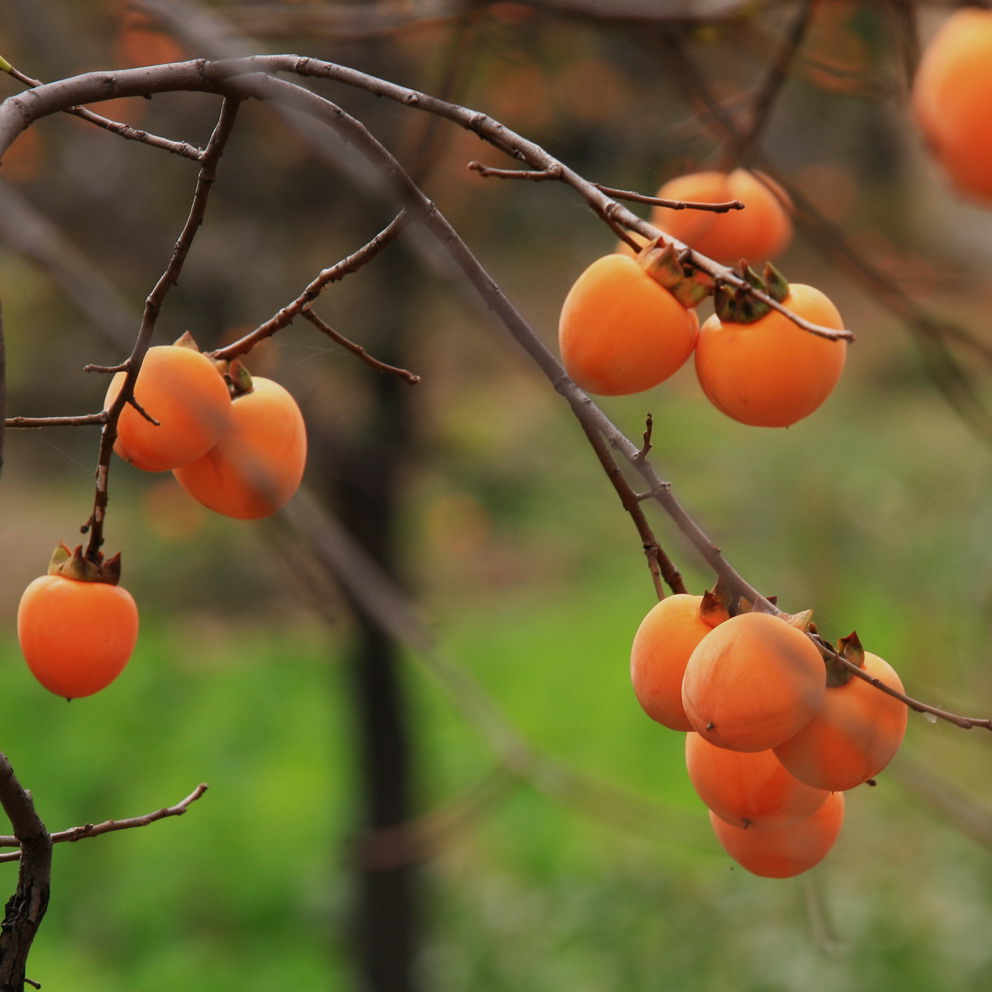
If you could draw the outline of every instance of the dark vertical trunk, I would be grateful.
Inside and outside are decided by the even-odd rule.
[[[399,479],[410,453],[406,411],[409,385],[394,376],[356,368],[349,374],[366,376],[375,398],[366,422],[343,448],[337,437],[313,438],[320,452],[313,468],[322,475],[322,487],[350,535],[394,578],[399,572],[395,537],[399,495],[404,491]],[[408,822],[412,814],[413,747],[398,648],[356,601],[351,603],[356,621],[352,660],[356,754],[360,797],[358,829],[372,835]],[[370,992],[413,992],[418,986],[415,974],[420,915],[417,867],[403,858],[376,858],[360,854],[369,847],[359,844],[352,935],[361,988]],[[398,340],[402,337],[413,291],[408,261],[393,249],[366,270],[362,277],[375,281],[371,298],[385,301],[379,309],[363,313],[362,343],[378,358],[393,361]]]

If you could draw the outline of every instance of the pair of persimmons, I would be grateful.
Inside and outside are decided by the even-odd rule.
[[[198,349],[186,334],[176,344],[148,349],[135,382],[134,401],[121,409],[115,453],[144,471],[171,471],[182,487],[195,499],[216,512],[239,519],[256,519],[272,515],[294,495],[302,479],[307,445],[303,416],[291,395],[275,381],[251,375],[235,360],[223,371]],[[17,627],[22,652],[32,673],[49,690],[68,699],[90,695],[109,685],[126,666],[138,638],[138,611],[132,596],[118,584],[120,555],[94,561],[60,543],[45,574],[28,585],[18,606]],[[111,380],[104,408],[114,405],[126,380],[122,371]]]
[[[650,389],[672,376],[694,354],[696,375],[705,395],[724,415],[753,426],[786,427],[809,415],[823,403],[841,377],[846,357],[846,340],[811,333],[768,304],[744,293],[713,286],[678,253],[670,240],[644,245],[635,257],[627,247],[596,260],[578,277],[566,296],[559,320],[559,348],[565,369],[581,389],[600,395],[627,395]],[[705,172],[682,176],[660,187],[658,199],[715,204],[740,200],[745,208],[721,213],[701,209],[653,207],[651,221],[661,232],[722,264],[748,258],[771,258],[787,244],[792,230],[787,199],[767,178],[739,169],[731,173]],[[812,286],[786,283],[769,265],[762,279],[747,266],[741,268],[748,281],[801,318],[834,332],[844,328],[840,315],[828,297]],[[717,311],[701,324],[694,308],[713,291]]]
[[[864,680],[834,658],[826,659],[810,636],[809,615],[786,617],[758,612],[743,612],[731,617],[712,592],[701,596],[677,593],[657,603],[642,620],[631,647],[631,681],[641,708],[658,723],[686,734],[686,763],[691,783],[709,811],[711,825],[721,845],[736,862],[757,875],[780,878],[795,876],[815,866],[827,855],[840,831],[844,814],[844,793],[871,780],[889,763],[901,744],[909,718],[906,704],[867,681],[873,679],[901,693],[904,687],[896,671],[881,658],[863,650],[855,634],[841,640],[836,653],[862,671]]]

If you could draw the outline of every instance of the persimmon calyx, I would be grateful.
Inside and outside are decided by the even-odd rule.
[[[232,396],[236,397],[248,394],[254,390],[252,377],[246,366],[238,358],[234,358],[228,364],[225,375],[230,387]]]
[[[189,330],[185,330],[180,337],[173,342],[173,346],[186,348],[198,352],[201,350]]]
[[[714,588],[703,593],[699,611],[700,617],[709,627],[714,627],[728,619],[730,615],[730,599],[719,580]]]
[[[836,657],[825,656],[825,661],[827,676],[827,687],[836,688],[847,684],[854,676],[846,662],[858,668],[863,668],[865,663],[865,651],[855,630],[848,635],[837,640]]]
[[[688,309],[694,308],[711,293],[711,288],[698,279],[698,271],[692,265],[684,263],[673,243],[659,238],[647,243],[638,253],[637,260],[644,272],[666,289],[684,306]]]
[[[72,550],[64,543],[60,542],[51,556],[47,571],[51,575],[58,575],[78,581],[99,582],[111,585],[118,585],[121,574],[121,556],[120,551],[105,560],[103,554],[98,552],[95,560],[85,556],[81,545]]]
[[[725,323],[744,324],[754,323],[766,316],[772,310],[772,306],[764,300],[758,298],[742,285],[731,287],[724,283],[719,283],[714,292],[714,309],[720,321]],[[745,283],[779,303],[783,303],[789,294],[790,285],[783,275],[770,263],[766,263],[761,276],[744,260],[739,262],[739,275]]]

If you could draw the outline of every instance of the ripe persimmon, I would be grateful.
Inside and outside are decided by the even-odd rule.
[[[790,739],[775,747],[774,752],[785,767],[798,778],[814,786],[835,791],[848,790],[864,783],[882,771],[899,749],[907,728],[908,710],[903,702],[856,676],[838,685],[828,684],[821,706],[811,720]],[[898,674],[885,660],[869,652],[858,651],[865,674],[902,693],[903,684]]]
[[[711,811],[709,815],[712,828],[723,848],[742,867],[759,876],[771,878],[785,878],[797,876],[820,863],[833,847],[843,823],[844,813],[844,792],[834,792],[809,816],[774,830],[756,830],[732,826]]]
[[[22,652],[30,670],[44,687],[57,695],[70,699],[88,696],[104,688],[117,678],[126,665],[135,647],[139,624],[137,607],[131,595],[114,581],[113,566],[117,559],[109,560],[111,574],[85,562],[79,548],[71,553],[61,544],[53,557],[48,574],[36,578],[26,588],[20,600],[17,615],[17,633]]]
[[[695,352],[695,370],[704,394],[719,410],[736,421],[753,426],[786,427],[811,414],[827,399],[839,380],[846,362],[847,340],[830,338],[809,332],[778,311],[770,309],[752,323],[721,318],[716,312],[702,324]],[[833,330],[842,330],[844,325],[835,306],[826,295],[814,287],[792,283],[782,301],[784,306],[811,323]]]
[[[715,606],[703,613],[704,596],[688,594],[673,594],[660,601],[649,610],[638,627],[632,643],[630,664],[631,678],[636,698],[647,715],[668,728],[678,731],[690,731],[692,726],[686,716],[681,697],[682,677],[690,654],[699,642],[726,614],[720,615]]]
[[[272,515],[293,497],[301,482],[306,462],[307,442],[304,420],[296,402],[286,389],[271,379],[249,376],[250,390],[233,399],[231,425],[212,449],[195,461],[174,470],[174,476],[186,492],[215,512],[239,519],[258,519]]]
[[[992,100],[992,10],[961,6],[949,15],[924,49],[913,82],[911,105],[915,119],[931,152],[955,188],[962,193],[985,200],[992,198],[992,134],[988,126],[988,108]]]
[[[771,750],[751,752],[734,751],[713,745],[696,732],[686,734],[685,761],[690,780],[702,802],[720,818],[737,827],[756,830],[777,829],[810,815],[828,798],[829,790],[813,787],[798,779],[786,769]]]
[[[682,686],[682,698],[686,714],[694,729],[710,743],[733,750],[760,751],[775,747],[796,734],[817,712],[825,692],[826,670],[820,651],[804,632],[778,616],[750,611],[733,617],[712,629],[699,643],[687,661]]]
[[[134,390],[135,400],[149,416],[145,416],[129,403],[121,411],[114,448],[119,456],[145,471],[165,471],[197,460],[216,444],[231,423],[231,398],[225,379],[211,361],[191,344],[176,344],[149,348],[141,364]],[[126,373],[118,371],[112,379],[105,398],[105,408],[109,408],[123,387]]]
[[[657,281],[632,257],[615,253],[597,259],[580,274],[565,298],[559,319],[559,345],[562,361],[568,373],[583,390],[600,395],[620,395],[636,393],[653,387],[674,374],[691,355],[698,333],[698,320],[694,312],[681,303],[672,292]]]
[[[677,177],[663,184],[655,194],[658,198],[684,202],[711,203],[742,202],[745,208],[719,212],[689,208],[679,209],[657,206],[652,208],[650,220],[654,226],[707,257],[723,264],[735,264],[742,259],[767,260],[775,257],[783,251],[792,238],[791,204],[785,192],[766,176],[739,168],[729,173],[714,171],[693,173]]]

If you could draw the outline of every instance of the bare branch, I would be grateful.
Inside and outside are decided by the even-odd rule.
[[[74,842],[117,831],[147,826],[160,820],[184,814],[190,806],[204,795],[208,788],[207,784],[201,783],[188,795],[173,806],[165,807],[144,815],[117,820],[109,820],[96,824],[88,824],[56,832],[50,835],[51,843]],[[0,836],[0,847],[22,847],[21,842],[17,836]],[[0,855],[0,862],[16,861],[22,857],[22,849],[6,854]]]
[[[400,235],[409,222],[409,215],[402,209],[389,224],[364,246],[334,265],[321,271],[295,300],[285,306],[267,321],[235,342],[211,352],[211,357],[223,362],[247,354],[256,344],[285,327],[298,315],[302,314],[311,320],[307,311],[329,284],[357,271],[377,256]],[[412,382],[419,381],[419,376],[376,362],[359,346],[355,345],[320,322],[317,326],[326,334],[379,369],[396,372]]]
[[[16,890],[7,903],[0,933],[0,988],[13,990],[23,988],[27,958],[33,941],[47,909],[50,895],[52,842],[45,825],[37,813],[30,793],[20,784],[6,755],[0,753],[0,801],[10,821],[20,848],[21,859]]]

